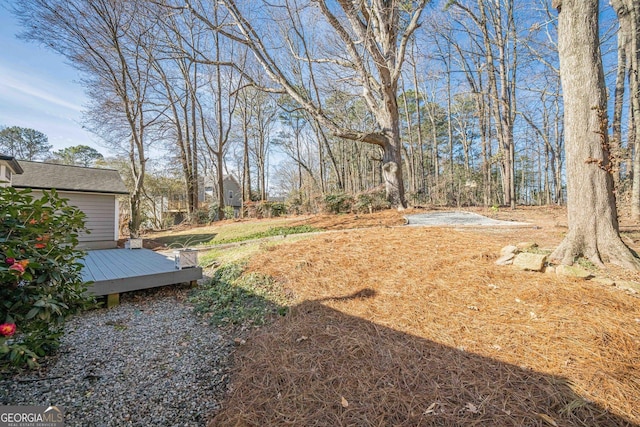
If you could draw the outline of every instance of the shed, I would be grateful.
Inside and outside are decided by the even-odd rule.
[[[119,215],[118,196],[129,194],[117,170],[109,169],[93,168],[19,160],[19,164],[24,173],[13,176],[11,185],[16,188],[31,189],[36,195],[43,190],[55,189],[61,196],[69,200],[69,204],[75,206],[86,214],[85,223],[90,233],[84,233],[79,236],[80,247],[87,249],[103,249],[116,247],[119,233]]]
[[[0,154],[0,187],[11,186],[12,180],[13,175],[18,175],[23,173],[23,170],[18,162],[14,157]]]

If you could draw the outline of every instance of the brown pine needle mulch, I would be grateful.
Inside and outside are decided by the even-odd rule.
[[[596,283],[494,266],[500,247],[526,239],[537,232],[519,229],[499,232],[437,228],[374,228],[333,233],[275,248],[252,259],[250,269],[276,277],[285,289],[293,293],[295,300],[290,313],[256,332],[238,350],[230,395],[209,425],[218,426],[640,426],[640,297]],[[562,234],[542,229],[557,242]]]

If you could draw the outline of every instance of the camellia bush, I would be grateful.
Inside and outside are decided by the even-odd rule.
[[[5,368],[9,365],[33,367],[38,366],[38,359],[57,348],[65,320],[68,316],[95,304],[94,298],[86,294],[87,284],[83,282],[81,274],[83,252],[77,249],[79,231],[86,231],[84,224],[84,213],[71,206],[53,190],[44,192],[40,197],[34,197],[30,190],[18,190],[11,188],[0,188],[0,368]]]

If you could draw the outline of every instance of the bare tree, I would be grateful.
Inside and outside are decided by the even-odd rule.
[[[624,77],[627,73],[629,80],[630,106],[631,110],[629,127],[632,134],[629,139],[633,144],[630,150],[633,156],[632,164],[633,170],[631,205],[631,216],[636,221],[640,221],[640,74],[640,4],[633,0],[611,0],[611,4],[616,11],[620,23],[618,51],[618,70],[615,94],[614,123],[613,129],[614,139],[619,146],[621,142],[621,117],[624,88]]]
[[[131,214],[130,230],[133,235],[137,234],[141,221],[141,202],[146,163],[147,128],[154,119],[147,117],[145,107],[150,67],[142,58],[141,46],[146,44],[143,40],[147,35],[143,19],[139,19],[139,2],[124,0],[95,0],[88,2],[77,0],[29,0],[16,3],[15,10],[25,29],[24,37],[39,42],[63,55],[85,74],[85,81],[92,99],[94,111],[88,115],[94,131],[126,153],[130,161],[133,182],[130,194]]]
[[[604,260],[635,270],[640,270],[640,261],[620,239],[619,233],[610,157],[604,77],[598,31],[598,0],[553,0],[553,6],[559,10],[558,41],[560,64],[560,72],[565,104],[565,117],[567,178],[568,216],[569,230],[564,240],[552,254],[551,259],[558,260],[565,264],[572,264],[578,256],[583,256],[601,267]]]
[[[465,13],[472,21],[480,32],[485,59],[484,64],[488,81],[488,93],[491,99],[490,105],[500,144],[500,165],[501,171],[504,203],[515,209],[516,197],[515,174],[515,151],[514,128],[516,116],[516,92],[517,46],[518,42],[515,15],[515,0],[504,0],[494,1],[478,0],[475,8],[467,2],[453,0],[449,4]]]
[[[401,162],[401,150],[399,116],[397,101],[398,83],[404,61],[406,47],[410,37],[419,26],[422,13],[428,0],[402,2],[395,0],[386,2],[370,0],[357,2],[342,0],[334,7],[325,0],[306,2],[291,0],[284,2],[287,10],[280,19],[288,19],[287,28],[293,30],[292,39],[295,44],[279,39],[289,49],[291,58],[304,64],[304,71],[309,78],[322,67],[335,70],[339,76],[352,79],[356,82],[369,109],[375,117],[379,129],[374,129],[364,132],[342,127],[336,119],[325,109],[321,97],[321,88],[298,85],[291,74],[284,70],[285,60],[280,56],[283,52],[277,46],[267,46],[268,41],[276,36],[273,32],[267,37],[260,26],[242,11],[235,0],[222,0],[236,24],[235,31],[217,26],[208,19],[200,6],[188,4],[192,11],[212,28],[245,45],[250,49],[266,73],[277,86],[276,90],[284,91],[335,136],[356,141],[360,141],[379,146],[384,150],[383,167],[388,198],[394,206],[401,208],[406,207]],[[331,30],[326,39],[335,41],[323,56],[305,42],[305,36],[299,26],[298,15],[303,11],[309,11],[317,19],[323,18],[324,22],[315,28]],[[283,9],[265,2],[260,5],[263,13]],[[274,49],[278,50],[279,56],[274,55]]]

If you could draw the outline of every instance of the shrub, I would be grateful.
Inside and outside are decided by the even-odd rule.
[[[379,187],[369,191],[358,194],[355,201],[354,209],[359,213],[369,213],[390,208],[390,204],[386,197],[385,188]]]
[[[212,203],[209,205],[208,218],[209,222],[219,221],[218,209],[219,205],[216,203]]]
[[[281,202],[271,202],[269,207],[270,209],[270,213],[272,217],[279,217],[287,214],[287,207],[285,203]]]
[[[353,196],[349,194],[345,193],[335,193],[326,195],[324,201],[326,211],[336,214],[341,213],[346,213],[350,212],[353,206],[354,202]]]
[[[30,190],[18,191],[12,188],[0,188],[0,294],[0,368],[9,365],[35,367],[39,358],[49,353],[58,346],[64,321],[68,316],[92,305],[94,298],[84,294],[87,288],[81,277],[82,264],[78,261],[84,253],[76,249],[79,231],[85,231],[83,213],[70,205],[54,191],[44,192],[41,198],[34,198]]]
[[[191,217],[191,221],[190,222],[195,225],[199,225],[206,224],[210,222],[210,211],[205,208],[201,208],[192,212]]]
[[[235,209],[231,206],[225,206],[223,209],[223,218],[219,218],[219,211],[218,213],[219,206],[216,202],[209,205],[209,210],[207,216],[208,222],[212,222],[217,221],[223,219],[235,219]]]
[[[244,214],[246,217],[259,218],[264,218],[279,217],[287,214],[288,210],[286,204],[282,202],[262,201],[258,201],[254,202],[244,202]]]
[[[234,219],[235,217],[235,209],[231,206],[225,206],[223,210],[225,219]]]

